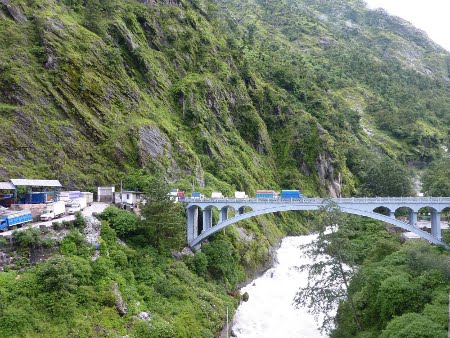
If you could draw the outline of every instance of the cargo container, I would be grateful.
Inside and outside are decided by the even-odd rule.
[[[236,191],[235,194],[235,198],[239,199],[248,198],[248,197],[245,192],[240,191]]]
[[[7,194],[3,195],[0,195],[0,206],[6,207],[10,207],[12,203],[13,205],[14,203],[14,195],[12,194]]]
[[[61,191],[58,195],[58,200],[63,201],[70,201],[83,197],[82,193],[79,191]]]
[[[65,213],[65,202],[63,201],[59,201],[53,203],[47,204],[42,215],[41,214],[40,219],[43,221],[48,221],[53,219],[64,215]]]
[[[281,199],[299,199],[303,197],[300,191],[298,190],[282,190],[281,193]]]
[[[222,193],[220,192],[212,192],[211,194],[211,198],[214,198],[219,199],[224,197]]]
[[[0,230],[17,225],[21,225],[32,221],[32,215],[30,211],[28,210],[25,210],[21,211],[13,212],[5,214],[0,217]]]
[[[82,197],[86,200],[86,205],[89,206],[93,203],[93,193],[91,192],[81,192]]]
[[[25,194],[21,196],[20,203],[23,204],[44,204],[55,200],[55,192],[32,192],[34,193]]]
[[[273,190],[257,190],[256,193],[256,198],[277,198],[277,193]]]

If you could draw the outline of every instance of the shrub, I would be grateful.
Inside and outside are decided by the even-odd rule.
[[[73,222],[72,222],[74,227],[78,229],[84,229],[86,226],[86,222],[84,217],[80,211],[77,211],[75,214],[75,218]]]
[[[34,228],[30,228],[22,231],[14,231],[13,234],[16,240],[17,245],[22,248],[26,248],[27,247],[29,248],[37,246],[41,243],[41,231],[38,229]]]

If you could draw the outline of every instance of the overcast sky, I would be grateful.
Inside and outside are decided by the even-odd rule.
[[[427,32],[430,38],[445,48],[450,51],[450,0],[365,0],[370,8],[384,8],[391,14],[401,17],[410,22],[415,26]]]

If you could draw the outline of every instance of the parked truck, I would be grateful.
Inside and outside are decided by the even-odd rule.
[[[82,211],[86,206],[86,199],[82,197],[74,200],[72,200],[72,202],[68,209],[68,213],[70,214],[74,214],[75,212]]]
[[[45,207],[43,214],[39,218],[43,221],[48,221],[61,216],[65,215],[65,202],[63,201],[58,201],[46,205],[46,209]]]
[[[204,198],[204,195],[199,192],[192,192],[191,197],[194,198]]]
[[[282,190],[281,193],[281,199],[298,199],[303,198],[303,197],[302,193],[298,190]]]
[[[15,226],[17,225],[21,225],[32,221],[32,215],[30,211],[28,210],[21,210],[23,211],[10,212],[1,216],[0,217],[0,230],[3,230],[9,227]]]
[[[220,192],[212,192],[211,194],[211,198],[219,199],[224,198],[223,194]]]
[[[93,203],[93,193],[91,192],[81,192],[83,199],[84,197],[86,201],[86,205],[89,206]]]

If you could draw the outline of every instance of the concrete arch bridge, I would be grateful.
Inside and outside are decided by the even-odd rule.
[[[441,238],[441,212],[445,209],[450,207],[450,197],[402,197],[370,198],[343,198],[325,199],[319,198],[281,199],[249,198],[244,199],[228,198],[215,199],[209,198],[185,198],[185,205],[187,212],[187,242],[192,247],[199,247],[202,242],[215,233],[224,228],[237,222],[254,216],[283,211],[308,210],[317,210],[330,201],[335,202],[343,212],[367,217],[388,223],[414,233],[432,243],[449,247]],[[421,230],[417,227],[418,210],[425,207],[429,208],[431,215],[431,234]],[[394,212],[400,208],[409,208],[409,222],[405,222],[395,218]],[[219,212],[219,222],[213,226],[212,212],[215,207]],[[374,212],[379,208],[387,209],[389,216]],[[227,217],[230,207],[237,211],[233,218]],[[202,211],[202,228],[199,232],[199,210]],[[246,212],[249,207],[253,210]]]

